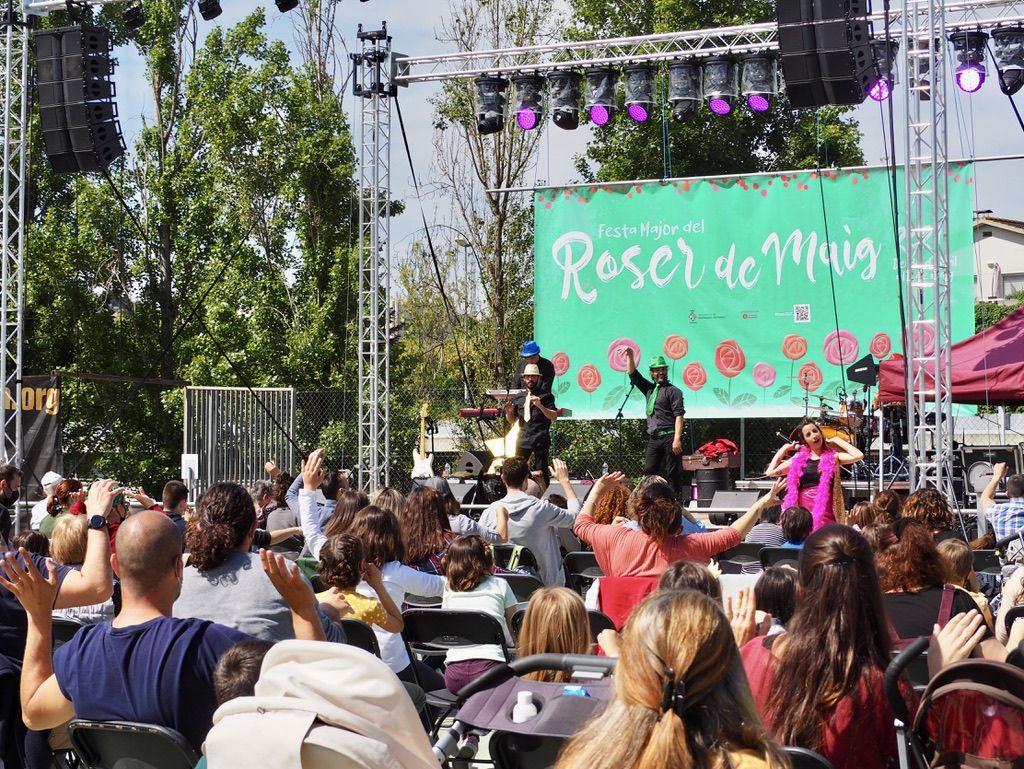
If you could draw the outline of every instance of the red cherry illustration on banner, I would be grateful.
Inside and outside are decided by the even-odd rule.
[[[731,378],[737,376],[745,367],[746,362],[744,354],[738,343],[733,340],[724,340],[717,347],[715,353],[715,365],[719,372],[725,376]]]
[[[682,358],[687,354],[688,348],[688,342],[686,338],[677,334],[673,334],[666,337],[663,346],[663,351],[666,356],[673,360],[678,360]]]
[[[882,331],[875,334],[870,343],[870,351],[873,356],[879,359],[883,359],[891,353],[892,346],[890,337]]]
[[[568,355],[563,352],[558,352],[553,356],[552,361],[553,366],[556,376],[562,376],[567,372],[570,366],[570,361]]]
[[[707,381],[707,374],[703,366],[698,362],[690,362],[684,369],[682,373],[682,378],[684,383],[687,388],[695,392],[702,388]]]
[[[814,362],[808,362],[801,366],[798,372],[798,381],[801,387],[810,393],[815,390],[823,383],[823,375],[821,370]]]
[[[592,393],[601,385],[601,376],[596,367],[591,364],[586,364],[580,370],[578,374],[578,384],[586,393]]]

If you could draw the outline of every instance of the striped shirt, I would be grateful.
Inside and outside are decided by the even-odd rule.
[[[763,522],[757,524],[753,527],[745,538],[743,542],[758,544],[768,547],[776,547],[781,546],[785,539],[781,526],[771,523]]]

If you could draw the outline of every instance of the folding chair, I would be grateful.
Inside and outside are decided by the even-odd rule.
[[[743,566],[746,564],[758,563],[754,561],[736,561],[729,559],[724,559],[720,557],[717,563],[720,571],[723,574],[739,574],[743,573]]]
[[[381,654],[377,637],[371,626],[359,620],[350,618],[343,618],[340,623],[347,636],[347,643],[370,653],[380,659]]]
[[[581,595],[585,594],[595,579],[605,574],[598,564],[595,553],[588,551],[578,551],[565,554],[563,564],[566,577],[567,586]]]
[[[134,769],[193,769],[199,758],[190,744],[180,733],[166,727],[132,722],[98,722],[75,719],[69,723],[70,741],[86,769],[113,769],[129,765]]]
[[[54,650],[68,641],[83,627],[88,624],[78,619],[67,617],[56,616],[52,618],[52,632],[53,646]]]
[[[539,565],[534,554],[524,546],[509,544],[497,544],[492,546],[495,565],[501,568],[510,570],[522,567],[532,570],[534,574],[539,573]]]
[[[611,618],[606,615],[602,612],[594,609],[588,609],[588,619],[591,636],[595,644],[597,637],[602,630],[610,629],[615,630],[615,625]],[[525,616],[526,609],[519,609],[513,616],[509,624],[509,629],[511,634],[517,645]]]
[[[501,623],[493,616],[483,612],[440,609],[408,609],[403,613],[404,627],[402,634],[411,659],[421,656],[440,655],[452,649],[488,644],[499,645],[506,662],[511,659]],[[439,711],[439,715],[432,721],[431,736],[435,738],[442,723],[457,706],[457,697],[446,689],[428,690],[421,684],[414,664],[412,668],[417,683],[425,691],[427,705]]]
[[[793,769],[834,769],[833,764],[823,756],[811,750],[805,748],[785,746],[784,749],[790,759]]]
[[[404,602],[407,607],[414,608],[436,608],[440,607],[442,601],[441,596],[437,596],[425,597],[407,593]]]
[[[531,575],[514,573],[503,573],[494,575],[507,580],[517,600],[522,603],[528,602],[531,595],[538,590],[545,586],[540,579]]]
[[[716,558],[720,560],[723,559],[741,562],[754,562],[759,561],[759,554],[764,545],[758,543],[746,542],[741,543],[725,551],[719,552]]]
[[[760,551],[760,560],[762,568],[766,569],[772,566],[786,565],[796,569],[798,567],[801,548],[773,547],[762,547]]]

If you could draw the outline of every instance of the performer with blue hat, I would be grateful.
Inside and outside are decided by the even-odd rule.
[[[649,361],[650,381],[637,371],[632,348],[624,346],[626,365],[631,384],[641,391],[646,398],[647,443],[645,475],[659,475],[667,479],[678,496],[682,485],[682,473],[681,456],[683,452],[682,439],[685,409],[681,390],[668,381],[668,366],[663,356],[655,355]]]
[[[550,393],[555,376],[554,366],[551,360],[541,356],[541,348],[535,340],[528,340],[523,343],[520,353],[520,360],[517,366],[512,387],[514,389],[527,389],[522,376],[527,365],[533,364],[538,367],[540,374],[540,379],[533,391],[534,394],[539,395]]]

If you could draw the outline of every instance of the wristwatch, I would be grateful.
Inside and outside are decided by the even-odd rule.
[[[94,515],[89,518],[88,528],[99,530],[107,527],[108,523],[104,515]]]

